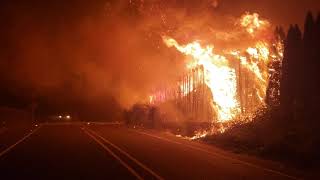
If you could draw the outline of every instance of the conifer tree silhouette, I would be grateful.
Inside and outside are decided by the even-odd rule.
[[[307,16],[306,17],[304,28],[303,43],[303,53],[304,67],[302,67],[304,72],[304,79],[303,77],[304,84],[303,88],[304,110],[304,120],[309,122],[312,121],[313,117],[313,109],[315,90],[315,84],[316,84],[314,80],[316,77],[315,58],[315,22],[313,16],[311,12],[308,12]]]
[[[292,47],[292,42],[294,34],[294,29],[292,25],[291,25],[288,31],[286,41],[285,39],[284,55],[282,63],[282,67],[281,69],[282,73],[280,83],[280,105],[282,114],[285,115],[287,111],[288,114],[288,108],[291,103],[292,95],[290,89],[289,71],[289,67],[290,55]]]

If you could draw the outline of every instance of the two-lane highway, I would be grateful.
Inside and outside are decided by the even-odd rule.
[[[3,179],[86,179],[104,179],[112,177],[116,177],[119,179],[135,179],[135,177],[129,172],[117,161],[109,154],[104,151],[99,145],[83,132],[79,125],[54,125],[46,126],[44,125],[29,137],[2,156],[0,158],[0,174]]]
[[[279,168],[276,163],[269,163],[253,158],[242,158],[236,155],[196,142],[191,142],[175,137],[170,137],[160,134],[143,131],[139,131],[127,128],[120,125],[95,125],[73,124],[55,124],[53,125],[43,125],[27,137],[22,138],[22,140],[0,156],[0,172],[2,179],[113,179],[298,179],[299,175],[284,170]]]

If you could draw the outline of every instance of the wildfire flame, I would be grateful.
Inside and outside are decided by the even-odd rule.
[[[176,40],[168,37],[163,37],[164,41],[168,47],[175,47],[179,51],[185,54],[193,57],[193,61],[192,61],[187,64],[187,68],[191,69],[199,65],[203,66],[205,70],[206,76],[205,82],[207,86],[211,89],[215,104],[213,104],[214,109],[217,109],[218,117],[219,121],[226,121],[232,119],[239,111],[239,105],[236,98],[237,92],[237,87],[236,75],[235,70],[229,67],[228,61],[225,56],[218,55],[213,52],[213,46],[202,47],[199,42],[194,42],[183,46],[178,44]]]
[[[276,52],[271,51],[271,47],[275,45],[265,39],[258,38],[256,34],[259,31],[270,27],[269,21],[260,19],[258,13],[249,14],[247,13],[240,17],[240,27],[244,29],[255,41],[252,46],[247,47],[243,47],[239,49],[234,49],[224,53],[217,54],[214,50],[214,45],[203,46],[197,41],[182,45],[172,38],[171,37],[163,36],[164,43],[169,47],[175,47],[180,52],[192,58],[186,64],[186,69],[192,69],[199,65],[204,67],[205,71],[205,83],[210,89],[213,97],[212,108],[216,111],[218,122],[224,122],[229,121],[240,115],[241,111],[241,105],[239,95],[239,90],[238,83],[239,79],[236,68],[231,65],[233,61],[238,60],[241,66],[239,71],[246,71],[248,78],[250,81],[250,86],[255,92],[249,95],[251,99],[257,99],[252,112],[256,111],[258,107],[264,104],[269,78],[269,64],[272,60],[281,59],[283,52],[282,43],[276,42]],[[197,136],[202,137],[202,135]]]
[[[240,25],[245,28],[247,32],[251,35],[254,35],[256,31],[268,28],[270,25],[270,23],[266,20],[261,20],[258,13],[255,13],[251,14],[247,13],[243,15],[242,16],[240,20]]]
[[[236,21],[234,30],[227,32],[211,31],[214,33],[226,35],[230,34],[232,36],[237,35],[239,39],[243,40],[245,43],[234,45],[229,49],[220,49],[215,47],[215,43],[212,42],[206,45],[202,44],[200,40],[193,41],[189,43],[182,44],[172,37],[166,36],[162,36],[163,41],[167,47],[173,47],[178,51],[186,56],[185,67],[187,73],[198,67],[203,67],[204,78],[204,82],[210,91],[212,96],[210,103],[211,109],[216,113],[212,120],[217,126],[211,129],[196,131],[194,136],[188,139],[192,140],[202,138],[213,133],[223,133],[228,128],[239,121],[246,120],[251,120],[259,109],[265,105],[266,94],[270,76],[273,71],[272,67],[270,63],[276,62],[281,64],[283,57],[283,51],[284,47],[283,42],[280,37],[276,37],[271,24],[268,20],[262,19],[258,13],[249,14],[245,13]],[[150,103],[163,102],[167,100],[161,91],[149,97]],[[194,90],[193,83],[189,84],[190,88],[183,88],[183,83],[177,85],[185,98]],[[231,43],[229,38],[224,39],[226,44]]]

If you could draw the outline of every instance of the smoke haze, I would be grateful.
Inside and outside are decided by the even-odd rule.
[[[196,1],[162,1],[158,0],[142,1],[125,0],[117,1],[96,1],[92,4],[85,1],[40,1],[34,0],[35,3],[25,2],[3,2],[1,18],[3,26],[1,30],[1,60],[0,64],[2,88],[23,97],[38,96],[50,97],[52,102],[77,101],[94,102],[106,97],[110,98],[122,107],[127,108],[135,103],[146,101],[150,92],[155,88],[175,81],[184,71],[183,57],[172,49],[168,49],[162,42],[161,35],[169,35],[174,37],[182,43],[186,41],[201,40],[206,44],[214,41],[222,47],[225,45],[219,43],[219,38],[228,38],[233,41],[237,41],[233,36],[222,34],[235,22],[235,18],[246,11],[261,11],[263,16],[269,16],[276,23],[281,23],[287,16],[277,15],[285,12],[279,10],[285,6],[282,2],[278,2],[278,6],[271,6],[270,1],[260,1],[256,3],[247,0],[227,1],[206,0]],[[293,11],[298,11],[298,17],[307,10],[292,5]],[[305,3],[307,8],[311,4]]]

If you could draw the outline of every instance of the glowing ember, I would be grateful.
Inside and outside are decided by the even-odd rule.
[[[150,104],[154,104],[154,97],[155,96],[151,95],[149,97],[149,102]]]
[[[262,20],[259,18],[259,14],[255,13],[251,14],[247,13],[241,17],[240,22],[241,26],[244,27],[249,34],[254,35],[254,33],[258,30],[267,28],[271,25],[270,24],[268,21]]]

